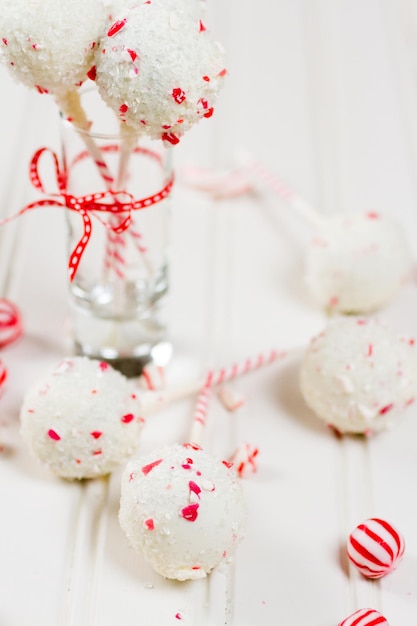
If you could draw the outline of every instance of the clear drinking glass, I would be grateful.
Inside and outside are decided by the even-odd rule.
[[[64,186],[67,202],[74,210],[67,210],[69,253],[74,265],[79,264],[70,285],[70,300],[73,343],[76,353],[105,360],[128,376],[138,375],[144,364],[151,361],[164,366],[171,356],[171,346],[168,336],[167,299],[169,288],[169,260],[170,188],[172,184],[172,152],[160,142],[143,139],[128,147],[121,123],[106,106],[93,88],[84,94],[81,101],[91,126],[88,131],[76,126],[73,121],[62,118],[62,153],[64,168]]]

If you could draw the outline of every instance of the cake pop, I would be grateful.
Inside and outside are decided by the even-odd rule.
[[[386,429],[396,423],[404,411],[414,402],[417,392],[417,360],[414,340],[398,336],[377,320],[369,318],[338,316],[330,320],[324,331],[312,339],[304,355],[300,373],[300,390],[307,404],[316,415],[342,433],[361,433],[368,434]]]
[[[94,49],[106,22],[106,16],[101,3],[97,0],[36,0],[16,0],[12,2],[1,0],[0,5],[2,18],[0,26],[1,50],[2,59],[16,78],[27,86],[35,88],[40,92],[53,94],[59,102],[65,101],[69,94],[85,80],[87,72],[93,64]]]
[[[103,99],[124,123],[127,130],[135,136],[146,135],[172,145],[178,143],[182,135],[203,117],[208,118],[213,114],[215,101],[223,83],[226,72],[224,65],[224,53],[221,45],[212,40],[202,24],[181,12],[156,0],[132,7],[118,17],[101,40],[96,52],[96,68],[95,77],[98,89]]]
[[[122,478],[119,519],[122,528],[132,546],[139,551],[154,569],[164,577],[182,581],[204,577],[221,562],[230,558],[243,535],[245,519],[245,506],[242,492],[236,472],[229,464],[211,456],[194,443],[164,447],[128,463]]]
[[[136,449],[143,421],[139,409],[139,401],[125,377],[106,363],[84,357],[66,358],[26,393],[20,415],[22,436],[35,456],[59,476],[68,479],[83,479],[106,475],[125,462]]]
[[[307,250],[305,279],[308,289],[318,304],[333,311],[353,313],[371,312],[385,305],[394,297],[410,276],[412,264],[411,256],[403,230],[392,218],[373,212],[331,217],[317,229]]]
[[[396,569],[404,554],[405,544],[404,540],[400,532],[387,521],[377,518],[371,518],[358,525],[349,535],[347,543],[347,554],[349,559],[355,566],[363,576],[374,579],[381,578]]]
[[[244,173],[258,189],[260,181],[270,188],[309,224],[313,227],[314,232],[305,256],[305,283],[312,297],[317,304],[332,312],[361,314],[371,312],[384,306],[394,297],[411,275],[412,265],[412,257],[404,231],[396,221],[388,216],[372,211],[324,216],[264,165],[256,161],[251,161],[240,169],[241,175],[240,189],[244,190]]]

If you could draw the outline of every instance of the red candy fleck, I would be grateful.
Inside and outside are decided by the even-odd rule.
[[[177,612],[179,613],[176,613],[175,618],[179,620],[182,620],[182,617],[181,613]]]
[[[48,90],[47,89],[42,87],[43,86],[36,85],[35,86],[37,90],[40,94],[47,94],[48,92]]]
[[[7,39],[3,37],[2,40],[3,44],[7,46],[8,44],[8,43]]]
[[[180,514],[185,520],[193,522],[197,519],[198,515],[198,511],[199,505],[198,503],[195,503],[188,505],[181,510]]]
[[[367,354],[368,356],[372,356],[373,352],[373,345],[371,344],[368,345]]]
[[[94,431],[90,433],[93,438],[94,436],[94,439],[99,439],[102,435],[103,433],[100,431]]]
[[[179,87],[175,88],[174,88],[172,92],[172,96],[176,103],[181,104],[186,98],[185,92]]]
[[[210,107],[207,111],[207,112],[202,115],[204,116],[202,117],[209,118],[213,115],[214,111],[214,107]]]
[[[379,214],[375,212],[368,212],[366,216],[370,219],[379,219]]]
[[[379,410],[379,414],[382,415],[386,414],[388,412],[392,409],[394,405],[392,403],[383,407]]]
[[[202,20],[199,20],[199,32],[202,32],[206,31],[206,28],[203,23]]]
[[[52,429],[51,428],[48,432],[48,436],[53,440],[55,441],[59,441],[61,438],[59,434],[55,431]]]
[[[182,468],[186,470],[191,470],[192,468],[190,464],[186,463],[185,463],[181,465]]]
[[[175,145],[179,143],[180,139],[173,133],[164,133],[160,136],[162,140],[172,144],[173,145]]]
[[[108,37],[112,37],[113,36],[121,30],[125,25],[127,21],[126,17],[124,19],[116,21],[110,28],[107,33]]]
[[[95,65],[91,67],[89,71],[88,69],[87,75],[89,79],[90,78],[93,81],[97,80],[96,79],[96,67]]]
[[[93,456],[98,456],[102,454],[102,450],[100,449],[93,451]]]
[[[150,518],[146,520],[145,519],[144,524],[148,530],[152,531],[155,529],[154,520],[151,518]]]
[[[207,82],[210,82],[210,77],[206,75],[202,77],[203,80]]]
[[[99,364],[99,366],[102,371],[106,371],[109,367],[108,363],[107,363],[103,361],[102,360]]]
[[[135,61],[138,55],[137,55],[136,51],[135,51],[131,49],[127,49],[127,51],[131,58],[133,62]]]
[[[218,76],[223,77],[227,74],[227,72],[226,68],[222,69],[218,74]]]
[[[146,475],[163,461],[163,459],[159,459],[149,464],[142,467],[141,469],[144,475]]]
[[[128,106],[127,104],[122,104],[119,108],[119,112],[123,114],[127,112],[129,107]]]
[[[189,486],[190,492],[194,493],[195,494],[199,497],[199,495],[201,492],[201,488],[193,481],[189,481]]]
[[[229,469],[233,467],[233,463],[223,460],[222,462],[223,464],[224,465]]]
[[[121,421],[126,424],[127,424],[133,421],[134,419],[134,415],[131,413],[127,414],[125,414],[125,415],[121,417]]]

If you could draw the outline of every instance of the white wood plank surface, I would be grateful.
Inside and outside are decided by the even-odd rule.
[[[395,429],[369,439],[337,438],[306,407],[298,389],[298,370],[303,351],[311,336],[323,328],[327,316],[310,301],[303,282],[304,249],[311,229],[270,190],[218,201],[185,185],[180,175],[173,196],[170,320],[175,352],[167,374],[170,382],[194,379],[208,366],[223,364],[273,347],[294,350],[285,360],[235,383],[247,400],[240,412],[230,415],[213,399],[204,447],[226,457],[243,441],[260,447],[258,472],[243,483],[248,506],[247,534],[232,565],[213,572],[207,580],[175,584],[156,575],[128,546],[117,520],[121,469],[105,479],[77,484],[58,480],[30,456],[19,434],[19,410],[26,388],[69,351],[65,223],[60,209],[41,209],[0,228],[0,295],[11,298],[21,308],[25,330],[22,340],[0,351],[10,376],[0,402],[0,494],[0,626],[159,626],[182,624],[189,626],[334,626],[355,610],[367,605],[384,612],[391,626],[411,626],[417,613],[417,509],[412,492],[416,477],[417,406]],[[191,130],[175,151],[178,174],[186,164],[220,168],[233,167],[244,150],[289,183],[323,213],[377,210],[393,216],[404,225],[415,259],[417,248],[417,2],[413,0],[262,0],[258,2],[207,0],[207,22],[227,48],[229,77],[214,117]],[[59,149],[58,118],[53,102],[14,83],[4,68],[0,66],[0,215],[12,215],[36,196],[29,183],[28,162],[35,149],[44,144]],[[385,517],[401,528],[406,540],[406,555],[398,570],[378,583],[363,579],[347,564],[343,548],[351,528],[370,515]],[[145,425],[140,451],[186,438],[193,411],[192,398],[155,413]],[[379,314],[397,330],[417,336],[417,288],[414,280]]]

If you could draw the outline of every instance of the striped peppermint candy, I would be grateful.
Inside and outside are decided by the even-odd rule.
[[[20,313],[15,304],[6,298],[0,298],[0,348],[4,347],[10,344],[20,337],[22,333],[22,323]]]
[[[403,555],[405,547],[405,543],[403,538],[396,528],[386,521],[378,518],[371,518],[366,520],[355,528],[349,536],[347,543],[347,555],[351,562],[355,565],[362,575],[369,578],[381,578],[396,568],[400,561]]]
[[[364,608],[357,611],[348,617],[338,624],[338,626],[389,626],[389,623],[386,618],[377,611],[373,609],[368,608]]]

